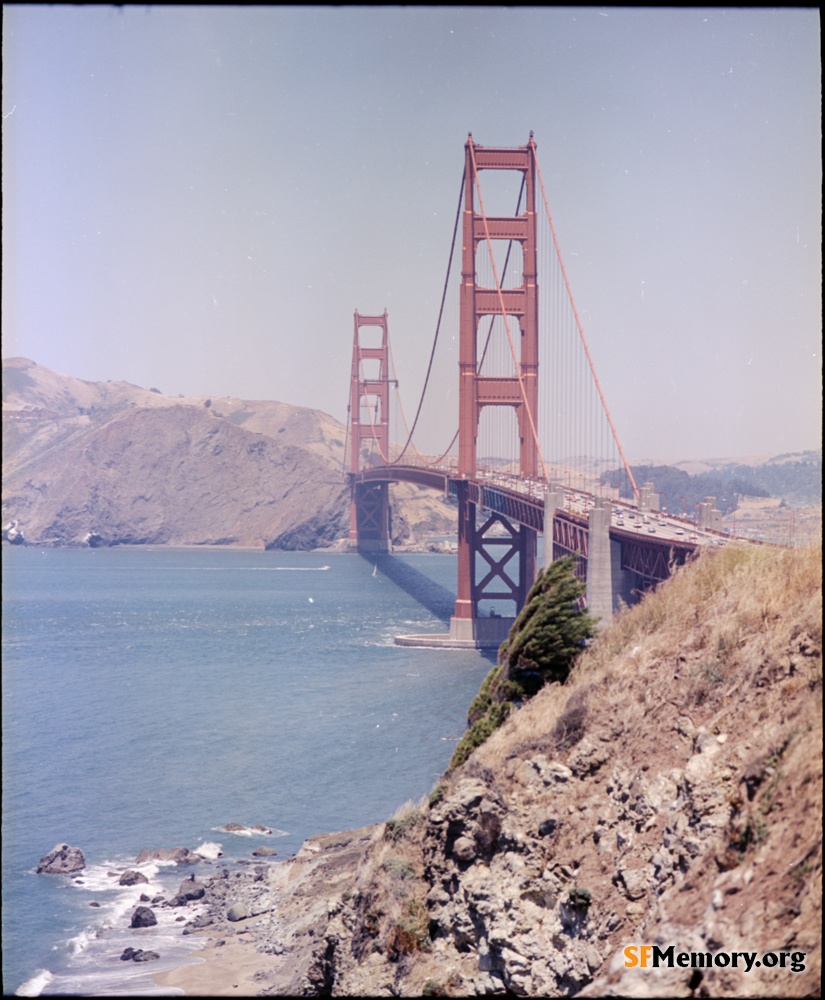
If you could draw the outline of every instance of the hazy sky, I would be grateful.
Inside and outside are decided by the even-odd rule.
[[[389,312],[390,332],[408,409],[423,379],[443,284],[468,132],[482,145],[524,145],[532,129],[562,251],[599,377],[631,460],[747,455],[821,446],[821,85],[819,9],[751,9],[31,6],[3,8],[3,357],[24,356],[55,370],[89,380],[124,380],[168,393],[270,399],[319,408],[345,419],[354,313]]]

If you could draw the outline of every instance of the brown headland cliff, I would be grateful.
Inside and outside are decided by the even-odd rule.
[[[90,382],[60,374],[20,357],[3,361],[3,525],[13,525],[16,539],[40,545],[62,546],[131,544],[222,545],[298,550],[328,547],[346,538],[349,527],[349,489],[344,472],[346,428],[324,412],[276,402],[212,397],[173,397],[124,382]],[[454,511],[438,496],[410,485],[400,487],[394,498],[394,542],[410,544],[430,532],[449,532],[454,524]]]

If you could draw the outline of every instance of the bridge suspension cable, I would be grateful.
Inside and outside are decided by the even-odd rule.
[[[398,393],[398,403],[406,437],[404,445],[390,464],[401,464],[408,451],[412,450],[416,457],[416,462],[442,467],[452,451],[458,439],[458,426],[449,443],[439,454],[424,456],[413,439],[427,396],[428,390],[432,389],[431,377],[436,361],[439,336],[443,326],[445,307],[450,290],[450,283],[462,203],[464,196],[465,176],[463,172],[447,268],[436,328],[423,387],[418,402],[414,419],[411,428],[406,419],[400,391]],[[490,353],[497,316],[491,316],[483,346],[477,363],[477,373],[482,374],[486,363],[491,357]],[[514,240],[509,240],[501,275],[502,283],[507,275],[510,264]],[[516,215],[519,214],[526,185],[526,179],[522,178],[516,206]],[[439,426],[443,426],[442,415],[439,415]]]
[[[626,473],[636,498],[639,499],[639,490],[634,478],[617,433],[604,396],[587,343],[582,325],[569,282],[557,238],[539,164],[536,156],[536,168],[543,201],[555,251],[559,264],[564,284],[587,360],[605,415],[618,450]]]
[[[424,383],[419,400],[412,426],[408,431],[407,439],[395,462],[400,463],[411,443],[413,434],[417,426],[432,371],[449,285],[459,223],[461,216],[461,208],[464,191],[464,177],[462,173],[462,178],[452,237],[450,252],[435,332]],[[447,456],[452,446],[452,442],[441,457]]]
[[[407,434],[407,440],[401,453],[393,460],[388,464],[399,464],[402,457],[408,446],[411,446],[416,455],[420,457],[420,454],[414,442],[412,442],[412,436],[415,424],[411,430],[407,420],[406,413],[403,404],[403,399],[400,392],[399,385],[392,347],[392,341],[388,336],[388,349],[391,372],[393,377],[391,380],[394,384],[396,390],[395,394],[401,420],[404,426],[405,433]]]

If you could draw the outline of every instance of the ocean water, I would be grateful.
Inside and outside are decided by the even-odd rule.
[[[141,867],[151,883],[126,889],[112,876],[133,864],[141,849],[220,844],[221,866],[250,860],[253,848],[264,843],[288,858],[307,836],[382,821],[405,802],[426,796],[447,765],[469,704],[491,664],[479,652],[395,647],[395,634],[444,631],[457,569],[454,555],[406,555],[377,566],[355,555],[199,549],[128,548],[65,550],[3,549],[3,681],[2,914],[3,994],[158,995],[150,975],[186,960],[194,944],[181,931],[180,911],[158,908],[159,927],[130,931],[129,917],[141,893],[171,895],[193,869],[152,864]],[[58,842],[82,848],[88,868],[74,876],[35,875],[38,860]],[[125,946],[156,950],[162,959],[144,965],[119,960]],[[272,835],[226,834],[226,823],[271,827]],[[207,878],[216,863],[202,862],[194,871]]]

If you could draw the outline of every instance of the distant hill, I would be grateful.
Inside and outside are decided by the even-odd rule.
[[[795,505],[809,504],[814,505],[822,503],[822,451],[804,451],[806,452],[778,455],[757,463],[725,461],[704,474],[711,476],[716,475],[725,482],[742,481],[750,487],[763,491],[767,495],[778,498]]]
[[[692,512],[696,504],[708,496],[716,497],[717,508],[727,515],[736,511],[743,497],[776,498],[794,506],[822,504],[822,456],[821,451],[807,451],[744,461],[726,459],[679,463],[672,465],[642,464],[630,466],[638,486],[650,480],[672,513]],[[614,470],[603,475],[603,481],[608,482],[623,478]]]
[[[323,412],[277,402],[201,397],[172,397],[124,382],[90,382],[56,373],[25,358],[3,360],[3,526],[14,525],[27,541],[45,545],[119,544],[228,545],[289,549],[323,548],[346,537],[349,524],[349,496],[343,469],[345,427]],[[394,524],[399,542],[425,527],[436,531],[448,524],[436,501],[416,502],[413,486],[397,497]]]

